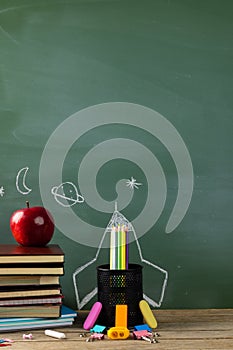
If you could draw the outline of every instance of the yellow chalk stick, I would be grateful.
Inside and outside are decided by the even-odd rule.
[[[157,322],[153,314],[151,309],[150,309],[149,305],[145,300],[141,300],[139,303],[139,307],[143,316],[145,321],[148,325],[150,327],[153,329],[157,327]]]
[[[115,326],[118,327],[123,327],[127,328],[127,305],[116,305],[115,316]]]

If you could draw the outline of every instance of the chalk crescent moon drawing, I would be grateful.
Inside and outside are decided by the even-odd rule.
[[[33,190],[28,187],[27,188],[26,181],[26,176],[29,169],[29,167],[25,167],[21,169],[20,169],[16,177],[16,187],[18,191],[19,192],[24,195],[28,194]],[[19,185],[19,184],[21,184],[21,189]]]

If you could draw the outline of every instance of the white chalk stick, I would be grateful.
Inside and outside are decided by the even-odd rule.
[[[55,338],[60,339],[66,338],[65,334],[63,333],[51,330],[45,330],[45,335],[50,336]]]

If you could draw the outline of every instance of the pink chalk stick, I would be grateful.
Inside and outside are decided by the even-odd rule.
[[[94,326],[97,319],[101,311],[102,307],[102,303],[100,302],[95,302],[90,311],[83,325],[83,327],[85,330],[89,330]]]

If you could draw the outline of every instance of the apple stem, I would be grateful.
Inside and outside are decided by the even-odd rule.
[[[29,208],[29,201],[26,201],[27,208]]]

